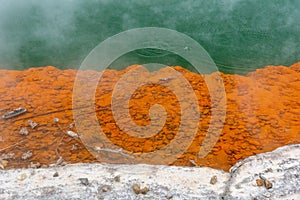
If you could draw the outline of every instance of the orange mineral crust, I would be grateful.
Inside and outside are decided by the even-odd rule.
[[[85,101],[77,103],[77,107],[73,107],[71,99],[77,70],[61,70],[50,66],[39,68],[32,68],[24,71],[0,70],[0,111],[2,116],[19,107],[28,109],[26,113],[7,119],[0,118],[0,168],[5,169],[25,167],[38,167],[53,164],[101,161],[101,157],[97,159],[90,152],[91,144],[100,148],[106,147],[105,142],[99,141],[92,131],[95,127],[83,126],[85,130],[84,138],[90,145],[84,145],[74,123],[74,113],[80,114],[80,126],[87,124],[95,114],[101,128],[110,142],[118,146],[126,152],[139,153],[145,153],[154,152],[162,148],[173,140],[178,132],[181,121],[181,108],[185,102],[178,101],[175,92],[161,84],[163,82],[174,83],[174,88],[179,92],[186,90],[175,84],[175,80],[167,78],[138,87],[133,93],[129,102],[129,113],[132,119],[124,118],[120,123],[126,125],[130,119],[138,126],[145,126],[150,124],[149,109],[157,103],[164,107],[167,115],[161,129],[150,137],[138,138],[128,134],[116,124],[111,107],[113,91],[118,81],[135,65],[121,71],[111,70],[104,71],[101,79],[96,86],[95,102],[91,101],[94,106],[94,112],[89,112]],[[192,87],[197,98],[200,114],[196,135],[185,152],[178,156],[176,160],[168,164],[183,166],[207,166],[228,171],[231,166],[241,159],[260,153],[270,151],[281,146],[294,143],[300,143],[300,62],[289,67],[283,66],[269,66],[250,73],[246,76],[215,73],[203,76],[213,78],[220,74],[223,80],[226,96],[226,103],[225,124],[212,123],[211,116],[212,105],[210,93],[202,75],[196,74],[177,66],[173,68],[182,74]],[[220,137],[211,133],[209,137],[218,137],[214,146],[204,158],[199,158],[198,153],[210,126],[214,126],[212,130],[222,129]],[[82,72],[87,79],[86,85],[99,77],[100,72],[89,70]],[[164,68],[157,72],[150,72],[158,75],[166,72]],[[122,101],[117,102],[117,108],[123,108]],[[176,145],[174,145],[172,153],[176,153]],[[85,91],[81,91],[84,100]],[[137,79],[144,79],[143,75]],[[180,145],[180,139],[176,143]]]

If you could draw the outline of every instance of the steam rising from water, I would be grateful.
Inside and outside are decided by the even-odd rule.
[[[0,68],[19,69],[34,66],[53,65],[63,68],[78,67],[86,54],[100,42],[113,35],[132,28],[153,26],[173,29],[186,34],[197,40],[210,53],[222,72],[241,73],[270,64],[291,64],[300,60],[300,9],[300,1],[291,1],[269,0],[264,1],[256,0],[251,1],[243,0],[179,1],[117,0],[63,0],[42,1],[36,0],[0,0]]]

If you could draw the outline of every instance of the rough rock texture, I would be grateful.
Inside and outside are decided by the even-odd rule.
[[[285,199],[290,200],[295,199],[300,199],[300,144],[296,145],[292,145],[279,148],[272,152],[264,153],[249,157],[237,163],[230,169],[231,177],[227,185],[226,192],[226,199],[257,199],[261,200],[268,199]],[[257,186],[256,179],[262,179],[260,178],[268,180],[272,184],[272,188],[268,189],[265,187],[261,187]]]
[[[205,167],[178,167],[143,165],[116,165],[100,164],[96,163],[92,164],[76,164],[49,168],[33,169],[0,170],[0,199],[48,199],[117,199],[218,199],[297,199],[300,195],[300,191],[299,187],[300,183],[299,173],[300,169],[300,143],[279,148],[272,152],[252,156],[238,163],[230,169],[230,173]],[[273,188],[267,189],[263,186],[257,186],[256,181],[259,177],[271,181]],[[210,181],[214,176],[218,178],[214,181]]]
[[[172,199],[189,199],[193,198],[198,199],[202,198],[213,199],[217,198],[225,188],[225,184],[229,178],[229,174],[223,171],[206,168],[190,168],[161,166],[139,165],[110,165],[94,163],[95,164],[76,164],[46,169],[29,169],[23,170],[19,169],[15,170],[2,171],[0,181],[1,185],[0,196],[5,199],[73,199],[102,199],[100,198],[110,199],[167,199],[172,197]],[[132,188],[135,183],[141,188],[147,187],[149,191],[145,194],[136,194]],[[218,178],[218,182],[214,185],[210,184],[210,177],[215,174]]]

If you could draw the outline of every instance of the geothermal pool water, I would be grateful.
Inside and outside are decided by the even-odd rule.
[[[184,1],[132,0],[55,0],[49,1],[27,0],[1,0],[0,13],[0,116],[0,199],[71,199],[79,196],[83,199],[119,199],[125,195],[129,199],[163,199],[174,195],[181,199],[262,199],[268,197],[293,199],[299,192],[300,94],[300,1],[261,0],[188,0]],[[133,183],[147,186],[150,190],[145,194],[137,194],[132,187]],[[257,178],[262,183],[270,182],[272,187],[261,187],[256,183]],[[117,182],[114,178],[117,173],[122,174]],[[72,163],[94,163],[90,164],[63,165]],[[152,165],[137,165],[144,162]]]

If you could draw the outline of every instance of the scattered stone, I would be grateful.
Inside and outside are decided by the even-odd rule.
[[[196,162],[194,160],[190,159],[189,161],[192,166],[198,166]]]
[[[217,183],[217,176],[215,175],[213,176],[212,176],[210,180],[210,184],[214,185],[215,184]]]
[[[65,163],[62,157],[60,156],[55,165],[57,166],[61,166],[65,165]]]
[[[102,192],[107,192],[111,189],[110,186],[106,185],[101,188]]]
[[[116,176],[114,178],[115,183],[116,182],[120,182],[120,175]]]
[[[300,144],[295,144],[281,147],[271,152],[264,153],[249,157],[237,163],[230,171],[231,175],[225,195],[224,194],[225,199],[252,199],[254,196],[258,199],[298,199],[300,192],[299,184],[300,184],[299,174],[300,168]],[[250,187],[258,185],[262,187]],[[264,171],[273,171],[267,173]],[[255,175],[257,178],[253,179]],[[276,185],[274,182],[276,179]]]
[[[24,160],[31,158],[33,154],[31,153],[33,152],[28,151],[27,152],[22,154],[21,158]]]
[[[78,148],[76,144],[73,144],[71,150],[77,150]]]
[[[268,168],[265,172],[270,173],[268,172],[273,172],[272,168]]]
[[[80,138],[79,137],[78,134],[72,131],[68,131],[66,132],[67,134],[68,135],[76,139]]]
[[[265,181],[261,179],[257,179],[256,182],[257,186],[263,186]]]
[[[71,123],[69,126],[70,129],[74,128],[74,123]]]
[[[31,162],[28,166],[29,168],[33,168],[36,169],[41,167],[41,164],[38,162],[35,163]]]
[[[19,180],[23,181],[24,180],[28,177],[27,176],[26,174],[22,174],[19,176]]]
[[[54,122],[57,123],[59,122],[59,118],[54,118]]]
[[[99,200],[104,200],[104,197],[103,196],[99,196],[98,199]]]
[[[265,180],[263,181],[267,180],[263,175],[259,174],[260,179]]]
[[[28,123],[33,130],[38,124],[31,120],[28,120]]]
[[[140,193],[145,195],[145,193],[146,195],[148,191],[149,191],[147,187],[145,187],[141,189],[140,192]]]
[[[1,169],[5,169],[6,165],[7,167],[8,162],[9,161],[5,160],[0,159],[0,167]]]
[[[88,186],[89,184],[88,178],[80,178],[78,179],[82,185]]]
[[[17,116],[26,112],[27,111],[26,108],[20,108],[22,107],[18,108],[6,114],[2,115],[3,120],[4,119],[7,119]]]
[[[28,135],[29,133],[29,132],[26,127],[23,127],[19,132],[20,135]]]
[[[265,179],[264,184],[266,188],[267,189],[271,189],[273,186],[271,182],[267,180],[266,181]]]
[[[15,154],[13,153],[3,153],[0,157],[0,161],[2,159],[7,160],[8,159],[12,159],[13,158]]]
[[[169,193],[166,197],[168,199],[172,199],[173,197],[173,195]]]
[[[134,189],[132,190],[136,193],[134,194],[145,194],[143,195],[147,194],[148,190],[148,189],[149,188],[145,187],[141,189],[139,185],[138,184],[134,184],[132,188]]]
[[[140,186],[138,184],[134,184],[132,187],[132,188],[135,193],[136,194],[140,194],[141,190],[140,192]]]
[[[53,177],[58,177],[59,176],[58,172],[55,172],[53,175]]]

